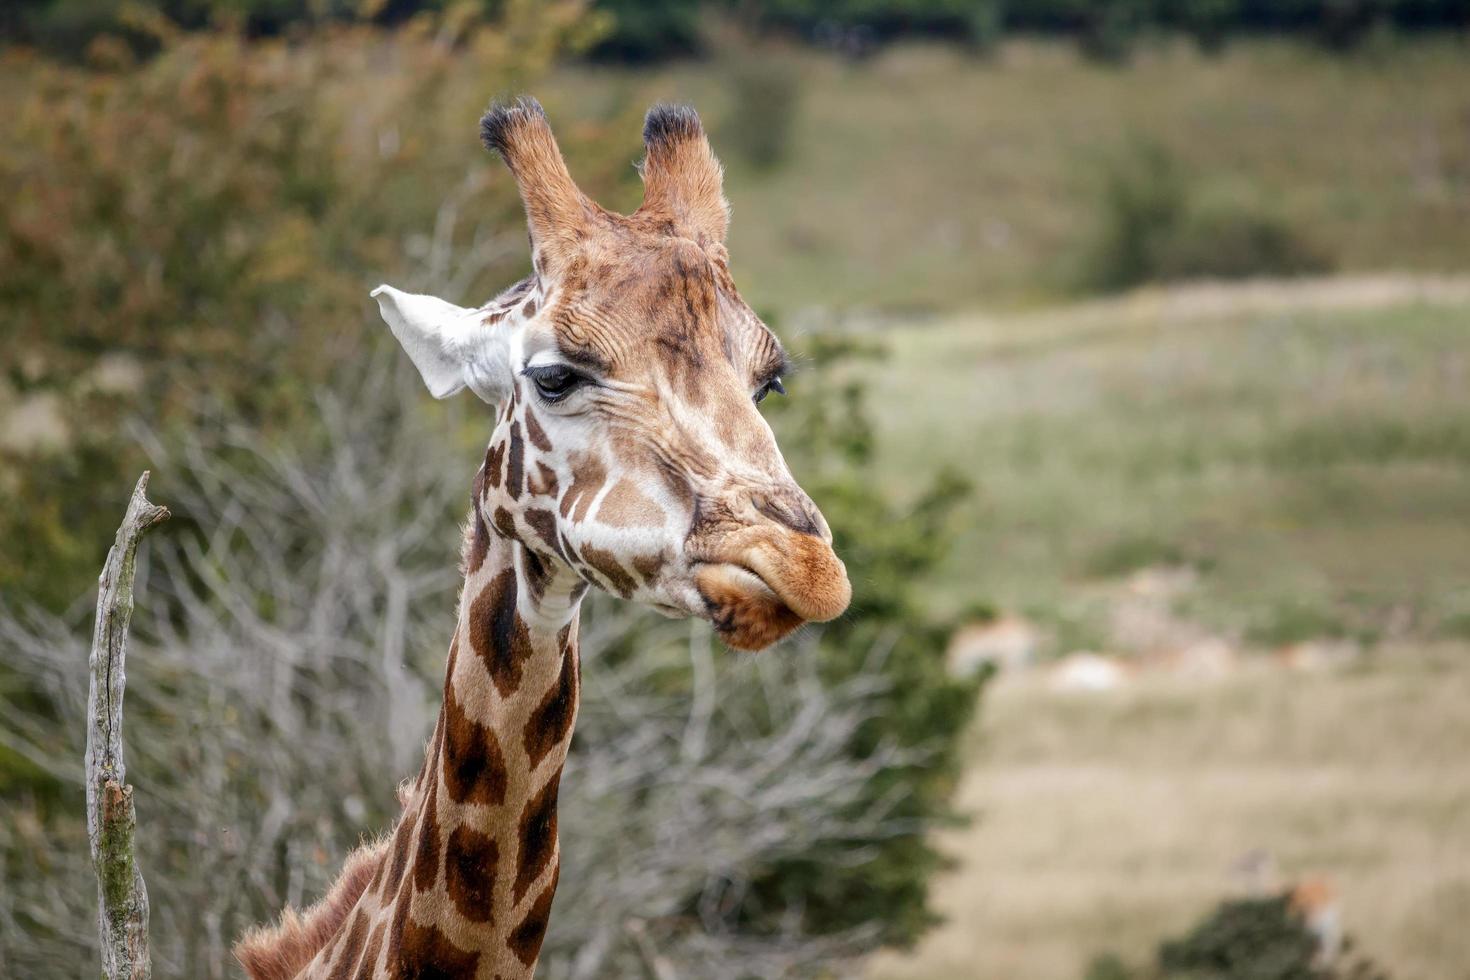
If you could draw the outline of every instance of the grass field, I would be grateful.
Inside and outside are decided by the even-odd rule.
[[[691,101],[713,123],[716,146],[727,164],[734,217],[730,251],[742,289],[756,306],[789,313],[810,307],[949,311],[1037,301],[1066,291],[1095,225],[1102,169],[1141,139],[1173,153],[1200,192],[1255,199],[1320,246],[1341,270],[1463,270],[1470,251],[1470,62],[1464,43],[1397,42],[1347,58],[1290,43],[1244,42],[1211,59],[1180,42],[1144,49],[1123,69],[1086,62],[1068,45],[1012,42],[985,60],[939,46],[899,45],[860,65],[808,51],[738,49],[716,60],[645,71],[569,68],[545,90],[553,112],[564,118],[640,112],[655,97]],[[784,118],[771,95],[785,84],[792,96],[786,154],[775,169],[757,170],[743,159],[742,146]]]
[[[1231,891],[1230,865],[1250,850],[1264,848],[1274,855],[1283,877],[1324,874],[1337,886],[1347,931],[1397,980],[1463,980],[1470,970],[1470,774],[1464,752],[1470,743],[1470,647],[1394,648],[1344,672],[1305,676],[1256,669],[1207,690],[1158,680],[1103,696],[1059,695],[1029,684],[999,685],[975,736],[974,764],[957,797],[974,822],[942,840],[958,869],[937,879],[937,905],[948,920],[910,955],[879,957],[869,980],[1080,980],[1091,956],[1109,950],[1134,963],[1148,962],[1161,938],[1178,936]]]
[[[1159,290],[1048,314],[961,318],[887,333],[892,356],[872,374],[882,457],[892,493],[903,494],[908,474],[947,464],[959,467],[977,486],[959,519],[956,546],[934,599],[945,609],[982,599],[1047,620],[1074,646],[1102,643],[1089,585],[1155,563],[1187,562],[1203,572],[1189,612],[1231,638],[1267,645],[1328,633],[1374,640],[1391,617],[1415,635],[1463,635],[1470,624],[1470,284],[1387,278]]]

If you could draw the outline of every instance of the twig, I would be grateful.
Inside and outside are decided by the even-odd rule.
[[[99,886],[99,923],[103,980],[150,980],[151,970],[148,941],[149,908],[145,885],[136,861],[134,838],[136,825],[132,786],[127,784],[122,745],[122,722],[127,634],[132,611],[137,547],[142,535],[168,517],[169,511],[145,499],[149,473],[145,471],[138,481],[99,580],[97,614],[89,660],[88,734],[85,761],[89,844]]]

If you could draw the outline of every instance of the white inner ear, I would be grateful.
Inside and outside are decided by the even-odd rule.
[[[483,312],[459,307],[433,296],[406,293],[384,284],[370,293],[378,300],[381,314],[419,372],[431,394],[438,399],[446,398],[467,387],[487,403],[495,404],[510,391],[512,378],[510,359],[510,330],[503,325],[491,326],[484,323]]]

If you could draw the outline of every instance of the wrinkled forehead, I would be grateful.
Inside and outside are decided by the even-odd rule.
[[[691,393],[726,379],[747,387],[752,380],[780,372],[786,358],[779,342],[740,297],[723,261],[712,257],[691,240],[668,238],[620,243],[617,253],[598,242],[568,263],[555,285],[541,346],[554,346],[564,358],[608,379],[636,382],[658,374]]]

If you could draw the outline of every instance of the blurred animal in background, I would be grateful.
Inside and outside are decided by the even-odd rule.
[[[825,520],[791,476],[757,404],[781,386],[787,360],[779,342],[740,297],[729,274],[721,168],[692,109],[656,106],[645,120],[644,204],[628,217],[607,211],[586,198],[572,180],[539,103],[525,99],[490,111],[480,123],[483,141],[502,156],[520,187],[530,231],[534,273],[477,310],[380,286],[381,312],[436,398],[468,389],[496,408],[494,433],[474,483],[463,557],[465,580],[446,672],[443,709],[393,835],[354,852],[328,898],[303,916],[287,910],[278,927],[247,933],[236,951],[253,980],[350,976],[530,977],[537,963],[558,878],[557,798],[579,700],[578,619],[581,600],[591,585],[673,616],[706,618],[729,646],[755,651],[809,622],[833,619],[847,608],[851,590]]]
[[[1037,627],[1024,618],[1013,614],[1003,614],[990,619],[969,623],[954,632],[947,649],[946,660],[951,677],[971,677],[988,668],[1007,673],[1030,667],[1034,663],[1042,637]]]

